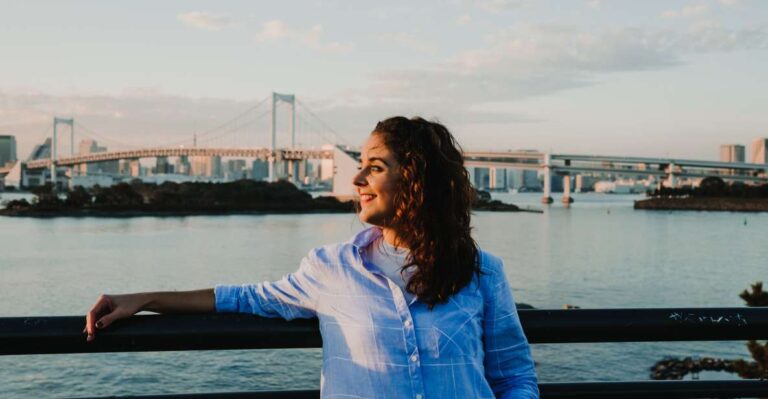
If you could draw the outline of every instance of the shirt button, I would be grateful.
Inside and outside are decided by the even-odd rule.
[[[412,323],[411,320],[406,320],[404,323],[404,324],[406,327],[410,327]]]
[[[415,354],[411,356],[410,359],[412,362],[416,362],[418,359],[417,354],[416,356]]]

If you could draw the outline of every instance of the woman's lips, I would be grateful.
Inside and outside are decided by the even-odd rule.
[[[360,194],[360,199],[361,205],[365,205],[371,202],[376,196],[377,195],[369,194]]]

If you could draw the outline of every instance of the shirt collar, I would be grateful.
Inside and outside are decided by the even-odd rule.
[[[365,229],[356,234],[350,241],[353,246],[355,246],[358,251],[362,250],[375,240],[383,235],[382,230],[378,227],[372,226]]]

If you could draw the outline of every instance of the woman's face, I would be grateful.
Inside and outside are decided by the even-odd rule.
[[[387,227],[386,222],[394,213],[395,208],[394,199],[400,177],[400,165],[395,159],[394,155],[385,145],[381,135],[374,132],[369,137],[362,149],[359,171],[353,178],[353,183],[356,187],[356,192],[360,200],[360,209],[359,218],[363,222],[382,227]]]

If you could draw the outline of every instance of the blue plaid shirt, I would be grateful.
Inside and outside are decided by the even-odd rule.
[[[416,399],[473,398],[538,398],[537,380],[529,346],[522,330],[501,259],[480,251],[481,275],[447,301],[430,309],[416,298],[407,303],[402,290],[364,257],[366,247],[382,234],[380,229],[373,227],[359,233],[348,242],[316,248],[302,261],[299,269],[278,281],[242,286],[220,285],[215,288],[217,312],[238,312],[288,319],[318,317],[323,341],[323,363],[321,375],[321,397],[326,398],[412,398]]]

